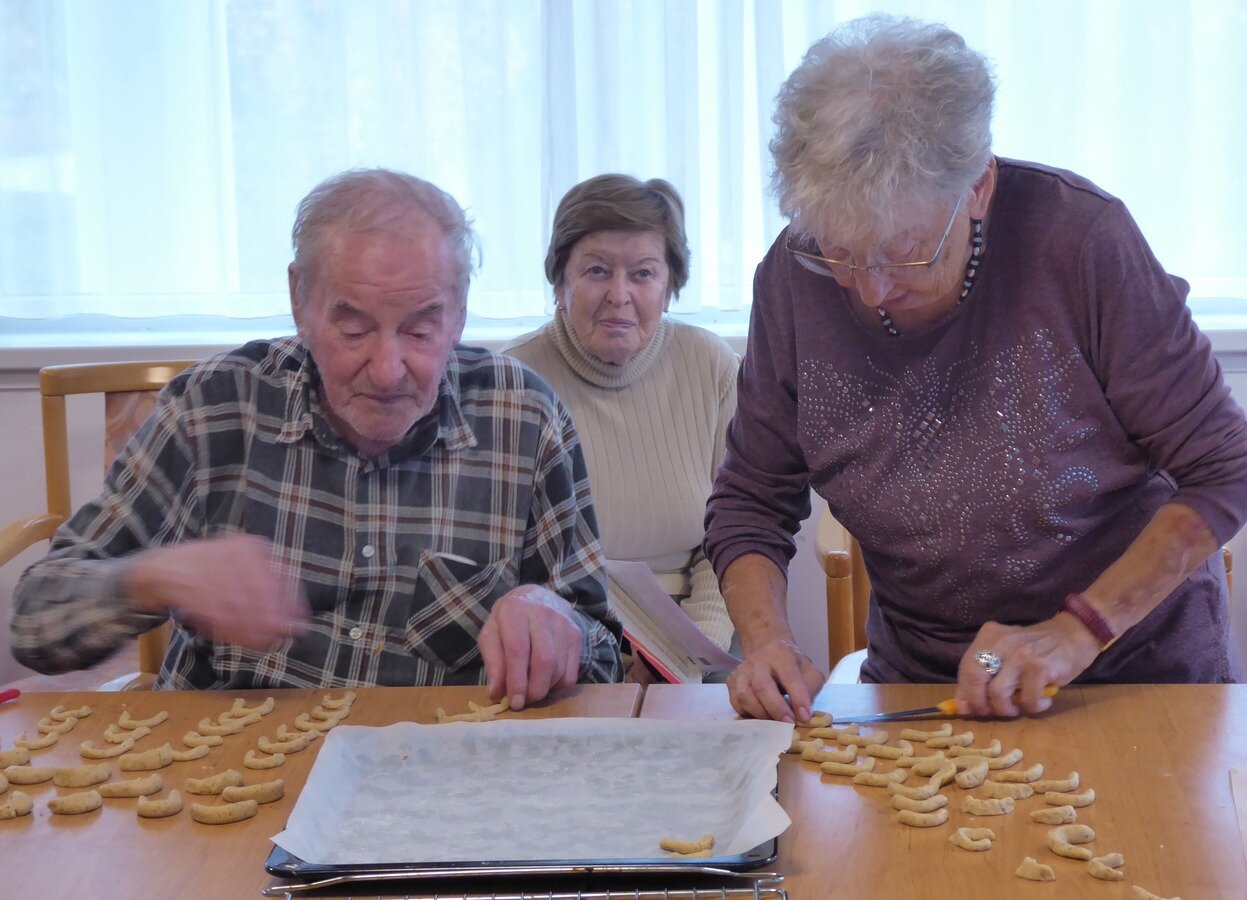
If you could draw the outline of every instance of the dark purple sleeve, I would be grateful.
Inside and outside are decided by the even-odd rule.
[[[737,410],[727,431],[726,454],[707,504],[705,551],[720,579],[730,563],[744,554],[759,553],[771,560],[784,573],[795,551],[793,538],[810,509],[807,469],[804,454],[798,442],[796,354],[792,302],[781,235],[755,274],[748,344],[739,372]]]
[[[1120,202],[1113,202],[1091,230],[1080,259],[1081,296],[1088,298],[1091,362],[1110,405],[1126,432],[1144,448],[1152,462],[1170,475],[1179,487],[1172,500],[1187,505],[1203,517],[1220,543],[1230,540],[1243,525],[1247,504],[1247,434],[1242,410],[1231,397],[1207,337],[1196,326],[1186,305],[1187,282],[1166,273],[1149,248],[1131,216]]]

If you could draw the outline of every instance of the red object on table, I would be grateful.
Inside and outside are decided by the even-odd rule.
[[[16,698],[21,695],[21,690],[14,688],[12,689],[0,690],[0,704]]]

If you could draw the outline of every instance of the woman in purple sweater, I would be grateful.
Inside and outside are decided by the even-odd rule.
[[[955,682],[963,713],[1010,716],[1047,709],[1044,685],[1084,682],[1229,682],[1243,675],[1229,637],[1226,584],[1218,547],[1237,532],[1247,512],[1247,430],[1208,345],[1185,308],[1186,282],[1163,271],[1122,203],[1074,173],[993,156],[989,143],[994,84],[985,59],[945,27],[875,15],[846,25],[813,46],[777,98],[774,185],[789,223],[757,270],[750,335],[726,457],[708,506],[706,544],[746,655],[728,684],[740,713],[789,720],[806,717],[823,675],[795,645],[786,615],[785,573],[811,484],[860,543],[873,589],[863,681]]]

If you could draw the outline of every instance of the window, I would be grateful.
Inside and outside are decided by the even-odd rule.
[[[485,262],[471,293],[472,320],[505,328],[515,317],[543,317],[550,308],[541,265],[553,207],[568,186],[607,170],[669,178],[685,195],[693,254],[692,278],[674,310],[740,321],[747,307],[753,269],[783,224],[767,191],[771,100],[810,42],[843,20],[878,9],[945,21],[995,60],[999,84],[995,134],[998,153],[1073,168],[1126,200],[1164,265],[1192,281],[1194,297],[1247,297],[1246,208],[1247,108],[1240,96],[1247,77],[1247,8],[1232,0],[807,2],[796,0],[128,0],[8,0],[0,5],[0,117],[0,315],[13,319],[86,314],[143,317],[201,314],[243,318],[286,314],[285,276],[294,206],[313,184],[334,171],[359,165],[390,165],[431,179],[467,205],[481,232]]]

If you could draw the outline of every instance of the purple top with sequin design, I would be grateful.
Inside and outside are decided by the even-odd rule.
[[[808,513],[810,484],[860,543],[874,591],[863,681],[954,682],[960,657],[984,621],[1028,625],[1054,616],[1067,593],[1085,588],[1124,551],[1161,505],[1174,500],[1197,510],[1221,543],[1235,535],[1247,514],[1247,429],[1205,338],[1184,305],[1188,284],[1162,270],[1123,204],[1074,173],[1002,158],[980,273],[968,298],[942,322],[895,336],[857,316],[840,286],[795,264],[781,234],[757,270],[748,350],[740,372],[738,413],[729,430],[727,455],[707,508],[706,550],[719,575],[743,553],[761,553],[786,570],[796,528]],[[1078,680],[1086,682],[1222,682],[1242,680],[1242,668],[1232,647],[1223,566],[1217,553],[1103,655]]]

